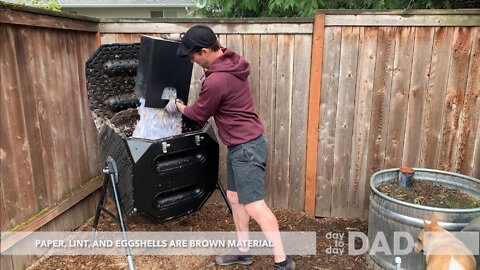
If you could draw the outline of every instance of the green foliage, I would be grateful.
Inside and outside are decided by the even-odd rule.
[[[418,197],[417,197],[413,199],[413,204],[420,205],[421,205],[421,199]]]
[[[463,8],[480,8],[480,1],[470,0],[398,0],[394,1],[380,0],[255,0],[196,0],[198,4],[200,1],[202,8],[196,11],[196,15],[207,17],[312,17],[316,9],[440,9]]]
[[[22,1],[21,3],[26,5],[33,6],[41,8],[48,10],[59,11],[61,10],[61,6],[59,5],[58,0],[25,0],[27,1]]]

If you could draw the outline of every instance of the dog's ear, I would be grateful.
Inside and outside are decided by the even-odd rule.
[[[424,235],[424,230],[421,230],[417,235],[418,240],[423,241]]]
[[[431,226],[438,226],[438,218],[436,214],[434,212],[431,217]]]
[[[429,231],[431,228],[431,223],[432,225],[431,221],[429,224],[426,220],[423,220],[424,226],[424,230]]]

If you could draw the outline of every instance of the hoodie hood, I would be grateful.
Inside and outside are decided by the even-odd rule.
[[[223,54],[215,60],[215,61],[206,72],[206,77],[213,73],[218,72],[227,72],[232,74],[240,79],[244,81],[248,78],[250,72],[249,63],[241,56],[237,54],[231,50],[227,48],[222,48]]]

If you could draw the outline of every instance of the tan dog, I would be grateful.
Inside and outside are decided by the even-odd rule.
[[[414,248],[418,252],[425,251],[426,256],[427,270],[475,270],[476,262],[470,250],[459,240],[452,234],[438,225],[438,218],[434,213],[431,218],[431,221],[428,225],[424,220],[424,229],[419,232],[417,241]]]

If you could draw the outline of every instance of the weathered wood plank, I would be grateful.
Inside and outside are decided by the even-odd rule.
[[[47,75],[48,65],[46,64],[49,60],[45,52],[45,48],[49,46],[46,33],[52,30],[45,31],[42,31],[40,38],[36,42],[38,46],[33,59],[40,61],[34,64],[35,70],[37,73],[35,82],[34,93],[38,108],[37,107],[38,114],[39,126],[41,137],[41,143],[35,146],[41,150],[42,156],[42,160],[37,160],[44,168],[45,186],[48,200],[48,204],[54,202],[57,198],[55,186],[55,166],[51,162],[53,159],[54,155],[52,151],[55,143],[52,139],[52,135],[51,126],[55,116],[48,113],[50,109],[49,101],[47,96],[49,91],[51,91],[47,84],[48,74]],[[45,204],[42,209],[47,206]]]
[[[12,256],[10,255],[3,255],[1,256],[0,257],[0,268],[3,269],[14,269],[13,266],[12,260]]]
[[[357,68],[359,41],[359,27],[342,27],[341,55],[339,76],[338,97],[338,105],[336,118],[334,156],[333,157],[335,162],[333,170],[332,193],[332,199],[331,212],[334,217],[348,217],[348,199],[345,201],[345,194],[348,192],[350,183],[350,174],[352,143],[354,113],[355,95],[355,85],[357,78]]]
[[[40,176],[36,176],[37,169],[41,175],[43,172],[40,165],[34,161],[42,157],[36,147],[40,142],[38,131],[38,121],[36,111],[36,103],[32,96],[34,76],[32,79],[25,79],[24,76],[32,73],[32,50],[28,46],[24,46],[24,42],[31,37],[31,28],[27,27],[23,27],[14,35],[18,76],[19,82],[20,80],[17,96],[22,113],[23,119],[21,119],[19,124],[24,126],[23,142],[22,149],[25,153],[25,159],[21,160],[22,165],[17,168],[25,171],[26,174],[20,174],[18,181],[21,186],[22,191],[28,193],[29,195],[24,202],[26,207],[25,211],[32,214],[36,212],[39,207],[37,199],[37,191],[35,185],[36,178],[41,182],[45,180]],[[40,191],[45,191],[42,186],[38,192],[43,195]],[[18,148],[20,145],[16,145]]]
[[[451,46],[452,53],[449,68],[448,78],[445,102],[443,106],[444,115],[443,119],[442,138],[440,145],[439,168],[448,171],[453,170],[457,156],[458,144],[461,116],[464,106],[468,71],[470,59],[471,48],[472,44],[472,33],[471,28],[455,28],[452,47]]]
[[[375,68],[375,75],[373,87],[372,112],[370,126],[370,132],[368,142],[367,171],[366,176],[369,180],[374,173],[384,168],[385,147],[385,140],[389,123],[388,118],[389,114],[391,85],[392,81],[395,52],[396,45],[395,40],[397,29],[392,27],[379,28],[377,40],[377,48]],[[368,209],[369,201],[368,196],[365,196],[364,208]]]
[[[55,29],[72,30],[91,32],[98,32],[98,22],[85,21],[76,19],[66,18],[59,17],[35,13],[21,11],[9,9],[10,8],[0,7],[0,23],[22,25],[38,27],[55,28]]]
[[[421,136],[418,134],[423,134],[424,130],[423,121],[423,116],[425,108],[425,100],[430,73],[430,62],[432,54],[434,28],[424,27],[416,28],[410,85],[410,90],[408,101],[408,108],[405,131],[405,141],[403,150],[402,165],[414,168],[419,166],[419,162],[421,146]]]
[[[226,35],[226,47],[239,54],[242,55],[244,54],[244,46],[243,35],[237,34],[229,34],[231,35]]]
[[[367,167],[367,161],[365,158],[368,154],[368,142],[371,118],[371,109],[373,93],[373,83],[374,83],[378,28],[374,27],[360,28],[359,53],[358,65],[359,67],[356,86],[355,108],[351,158],[350,183],[347,197],[350,217],[364,217],[368,215],[368,211],[364,211],[364,202],[369,193],[369,180],[366,175]]]
[[[70,181],[68,176],[72,174],[68,161],[69,161],[67,154],[65,136],[68,125],[65,121],[65,117],[61,117],[68,108],[64,103],[63,97],[57,91],[47,91],[46,96],[48,99],[48,110],[49,118],[52,119],[51,126],[51,136],[50,140],[54,142],[52,151],[54,155],[51,161],[55,171],[55,177],[51,183],[56,187],[55,194],[55,201],[62,200],[65,193],[70,191],[74,188]],[[63,75],[64,67],[63,65],[64,59],[62,52],[65,46],[62,36],[58,32],[50,31],[47,37],[47,43],[52,44],[45,49],[47,65],[47,84],[50,89],[67,89],[65,80],[67,79],[68,74]],[[59,77],[59,70],[63,70]],[[62,76],[62,80],[57,79]]]
[[[305,182],[307,131],[308,108],[309,92],[309,80],[305,80],[305,71],[310,70],[310,65],[311,53],[311,44],[312,40],[310,36],[304,35],[295,35],[294,40],[294,57],[293,70],[291,124],[290,131],[291,143],[290,147],[291,151],[290,156],[290,194],[292,194],[289,199],[288,208],[299,211],[303,211],[305,206]]]
[[[438,168],[438,164],[440,152],[440,143],[442,139],[442,121],[444,112],[438,108],[443,108],[448,76],[448,69],[451,52],[451,47],[454,29],[450,27],[441,27],[436,29],[434,36],[430,74],[424,118],[424,134],[422,137],[422,143],[420,163],[420,167],[431,168]]]
[[[116,34],[106,34],[101,32],[101,44],[107,44],[116,43]]]
[[[480,28],[471,28],[473,43],[471,49],[465,98],[463,111],[459,129],[458,149],[455,167],[455,171],[467,175],[472,175],[472,176],[480,179],[480,159],[478,154],[480,150],[478,146],[478,141],[480,141]],[[477,151],[477,155],[475,157],[475,151]],[[475,143],[477,140],[477,146]]]
[[[45,43],[50,45],[45,47],[44,52],[45,61],[44,65],[46,78],[45,85],[47,90],[43,97],[45,100],[46,107],[44,112],[45,116],[44,124],[45,124],[44,136],[46,144],[45,145],[45,151],[49,152],[48,158],[53,171],[51,180],[49,182],[49,189],[52,195],[52,201],[59,202],[61,199],[66,186],[64,179],[65,175],[66,161],[65,155],[62,149],[62,145],[58,138],[58,129],[61,124],[58,118],[62,111],[57,107],[56,96],[57,96],[56,91],[52,91],[51,89],[60,89],[57,77],[54,75],[58,64],[55,53],[57,50],[57,36],[55,31],[45,31]]]
[[[6,227],[6,220],[7,218],[6,213],[7,207],[3,193],[4,192],[3,187],[3,182],[4,181],[0,182],[0,231],[5,231],[9,228]],[[1,163],[5,162],[6,153],[4,149],[3,150],[3,145],[0,145],[0,159]],[[0,175],[1,179],[7,179],[2,177],[4,177],[4,173],[0,171]],[[0,166],[0,168],[4,169],[3,168],[3,166]],[[4,138],[2,137],[0,137],[0,138]],[[2,262],[0,262],[0,263],[4,263]]]
[[[280,207],[287,208],[290,194],[289,170],[290,164],[290,135],[289,131],[291,127],[292,93],[293,73],[293,45],[294,39],[293,35],[280,35],[278,38],[277,67],[275,109],[274,134],[273,163],[274,171],[273,175],[274,183],[274,207]]]
[[[86,60],[90,57],[99,45],[100,40],[94,39],[90,34],[86,33],[76,37],[81,40],[90,40],[90,42],[79,42],[78,48],[76,50],[76,58],[79,75],[79,106],[81,118],[79,119],[83,124],[81,136],[83,136],[85,156],[87,164],[87,172],[83,172],[89,177],[84,177],[83,181],[86,181],[95,175],[100,174],[100,168],[98,156],[98,134],[95,126],[92,120],[92,115],[89,106],[88,93],[86,88],[87,82],[86,84],[85,64]]]
[[[43,74],[43,51],[44,49],[43,36],[41,32],[29,27],[25,37],[23,37],[24,43],[23,47],[27,52],[28,56],[24,63],[20,63],[27,69],[32,79],[25,80],[26,92],[23,99],[23,107],[28,118],[26,120],[26,124],[30,148],[30,154],[32,161],[33,183],[34,193],[36,194],[38,209],[42,209],[48,206],[51,202],[51,193],[48,188],[48,184],[52,173],[47,171],[49,167],[48,162],[45,158],[45,149],[38,147],[44,144],[43,134],[45,127],[42,127],[43,122],[42,115],[45,111],[45,105],[43,97],[45,90],[46,92]]]
[[[334,160],[335,134],[339,77],[339,73],[341,53],[340,49],[341,39],[341,27],[325,27],[323,48],[328,48],[328,50],[324,50],[322,57],[323,57],[320,94],[318,134],[318,152],[316,178],[316,192],[315,213],[317,216],[326,217],[331,216],[332,194],[332,189]],[[309,138],[308,145],[309,149],[312,142]],[[311,162],[307,161],[307,165]],[[312,65],[314,63],[312,58]]]
[[[405,126],[407,111],[410,83],[414,42],[415,28],[409,27],[401,27],[395,36],[396,42],[392,82],[392,86],[389,115],[388,130],[386,139],[385,162],[384,169],[397,167],[401,167],[402,155],[402,151],[404,143],[405,133]]]
[[[470,175],[478,179],[480,179],[480,136],[478,136],[479,131],[477,129],[477,135],[475,141],[475,145],[474,150],[475,148],[474,158],[472,159],[473,167],[472,171]],[[480,127],[480,120],[479,118],[479,123],[477,124],[477,128]]]
[[[250,75],[248,78],[251,88],[255,107],[258,111],[259,106],[260,94],[260,76],[261,72],[260,67],[260,35],[244,35],[244,55],[245,59],[249,62],[250,66]]]
[[[329,15],[399,15],[404,16],[423,15],[475,15],[480,13],[480,9],[424,9],[416,10],[418,9],[384,10],[378,10],[356,9],[322,9],[316,10],[316,14],[319,13]]]
[[[131,43],[138,42],[141,40],[136,40],[136,35],[134,34],[116,34],[115,41],[116,39],[116,43]]]
[[[265,185],[266,194],[265,195],[265,200],[269,206],[273,206],[274,198],[274,168],[273,164],[274,156],[274,149],[275,135],[274,131],[275,111],[276,84],[277,72],[276,68],[277,64],[277,35],[261,35],[260,40],[260,67],[262,80],[260,80],[260,100],[258,110],[260,118],[263,120],[265,130],[264,134],[268,143],[269,151],[269,159],[267,163]]]
[[[64,167],[64,173],[63,178],[67,185],[67,189],[62,191],[62,197],[74,191],[77,185],[77,179],[80,179],[80,173],[76,164],[74,165],[71,161],[78,159],[77,149],[71,149],[71,145],[70,143],[76,135],[76,124],[73,118],[65,117],[65,112],[70,112],[73,105],[71,97],[66,90],[65,92],[56,94],[55,106],[61,110],[57,117],[57,118],[61,124],[61,129],[59,129],[58,137],[61,143],[62,149],[66,159],[66,167]],[[66,50],[69,45],[67,33],[58,33],[55,38],[58,43],[58,48],[54,56],[57,62],[55,72],[49,76],[63,77],[63,79],[58,82],[59,89],[68,89],[70,92],[72,88],[72,76],[74,75],[69,72],[64,72],[69,70],[69,66],[68,62],[71,56]],[[60,179],[56,179],[57,181],[61,181]]]
[[[25,122],[25,116],[22,108],[21,91],[23,91],[22,83],[24,74],[20,74],[18,65],[23,56],[17,54],[16,48],[20,42],[20,35],[15,27],[0,27],[0,35],[5,42],[0,43],[1,49],[0,53],[1,57],[2,73],[0,103],[0,112],[3,117],[0,123],[0,146],[2,154],[2,161],[0,164],[0,171],[2,175],[2,189],[4,201],[6,206],[5,213],[6,218],[2,227],[6,229],[10,228],[21,222],[26,217],[35,213],[35,204],[36,200],[33,192],[31,179],[32,175],[29,152],[29,145]]]
[[[73,164],[69,165],[74,167],[73,184],[74,189],[80,187],[85,181],[89,179],[87,166],[88,158],[85,152],[85,143],[83,139],[82,133],[86,131],[83,123],[80,106],[83,100],[81,100],[79,80],[80,73],[75,62],[76,58],[76,44],[80,42],[77,38],[76,34],[72,32],[65,33],[66,43],[65,54],[67,57],[66,61],[67,71],[70,75],[69,82],[69,91],[66,91],[65,95],[66,95],[65,99],[68,103],[70,107],[69,110],[70,126],[71,124],[70,136],[67,147],[72,149],[68,151],[72,154],[72,157],[77,161]],[[79,216],[78,218],[84,218]]]
[[[207,24],[218,34],[312,34],[312,23],[293,23],[289,24],[281,23],[269,23],[265,24],[255,23],[225,23],[220,21]],[[131,21],[127,22],[103,22],[99,24],[99,31],[102,33],[137,33],[141,32],[146,33],[178,33],[185,32],[192,26],[196,24],[195,21],[185,23],[165,22],[152,22]]]
[[[387,14],[383,15],[379,14],[367,14],[349,15],[345,14],[339,15],[326,15],[325,22],[326,26],[408,26],[421,26],[423,27],[428,26],[432,27],[441,26],[476,26],[480,25],[480,11],[479,14],[449,15],[415,15],[407,14],[403,15]]]

